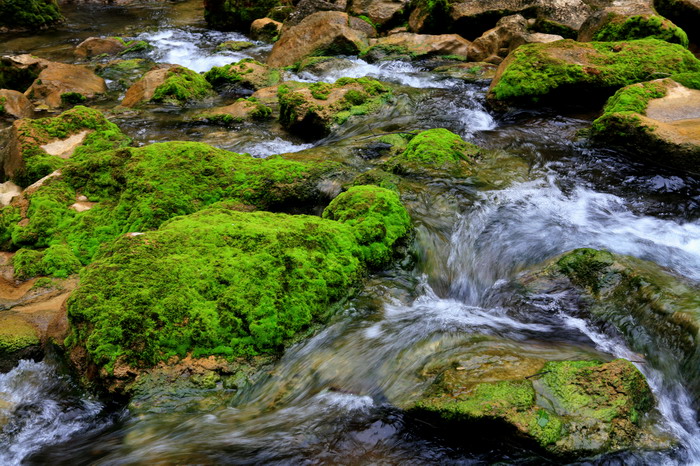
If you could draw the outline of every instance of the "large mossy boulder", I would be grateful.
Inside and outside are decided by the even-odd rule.
[[[281,75],[279,70],[272,68],[253,59],[248,58],[235,63],[219,67],[214,67],[204,74],[204,78],[214,87],[229,86],[239,86],[246,89],[258,90],[267,87],[277,85],[281,79]]]
[[[84,265],[90,262],[101,245],[127,232],[141,232],[157,228],[165,221],[175,216],[191,214],[214,203],[226,200],[239,205],[241,209],[299,210],[327,202],[328,196],[322,189],[321,178],[342,175],[342,170],[337,163],[323,162],[310,164],[292,161],[277,156],[259,159],[218,149],[205,144],[189,142],[168,142],[137,148],[77,153],[63,164],[61,172],[43,181],[41,185],[27,190],[2,210],[0,225],[0,242],[7,248],[15,249],[21,247],[38,249],[65,243]]]
[[[321,82],[310,84],[291,83],[281,85],[278,90],[278,94],[280,109],[280,123],[287,129],[307,139],[317,139],[330,133],[334,126],[341,125],[353,116],[364,116],[378,111],[393,95],[391,88],[385,84],[370,78],[342,78],[332,84]]]
[[[483,436],[485,432],[498,432],[498,435],[521,440],[524,445],[541,449],[556,456],[570,458],[610,452],[636,447],[653,447],[655,442],[649,442],[648,429],[641,420],[654,406],[653,396],[643,375],[628,360],[618,359],[606,363],[594,360],[574,361],[545,361],[519,353],[504,355],[478,353],[477,357],[463,358],[439,372],[433,383],[408,411],[426,418],[434,425],[442,425],[446,430],[459,429],[467,435],[472,431]]]
[[[489,90],[488,98],[494,101],[504,101],[516,103],[532,103],[545,100],[553,103],[555,98],[561,103],[581,102],[592,97],[612,95],[616,90],[624,86],[653,79],[661,73],[670,74],[700,71],[700,61],[682,46],[655,39],[644,39],[635,41],[615,42],[597,42],[583,43],[567,40],[541,44],[526,44],[513,51],[500,66]]]
[[[204,17],[209,27],[213,29],[228,31],[236,31],[247,32],[252,22],[257,19],[266,17],[269,11],[273,8],[281,4],[280,0],[205,0],[204,5]]]
[[[231,359],[267,354],[278,354],[285,345],[331,315],[337,304],[350,294],[368,266],[385,266],[395,243],[410,232],[410,218],[394,192],[369,186],[355,188],[341,195],[329,206],[325,217],[237,211],[235,205],[224,202],[190,215],[172,219],[157,230],[138,235],[124,235],[102,251],[81,276],[81,283],[68,302],[68,315],[73,331],[69,341],[81,367],[96,366],[99,370],[98,376],[119,389],[141,371],[171,358],[219,356]]]
[[[149,103],[174,105],[181,106],[194,101],[200,100],[213,94],[212,88],[208,81],[201,75],[194,71],[178,65],[168,65],[159,67],[148,72],[128,89],[121,103],[123,107],[134,107]]]
[[[130,143],[130,139],[123,134],[116,125],[107,120],[101,111],[78,106],[57,116],[38,119],[22,119],[13,123],[8,143],[0,154],[3,169],[2,180],[11,180],[20,185],[26,187],[62,167],[67,159],[77,154],[93,153],[125,146]]]
[[[669,20],[654,13],[653,9],[649,6],[637,14],[626,14],[626,8],[613,7],[600,10],[593,14],[584,24],[579,32],[578,41],[619,41],[652,38],[678,44],[688,47],[688,37],[684,31]]]
[[[44,29],[61,22],[63,18],[60,12],[57,2],[53,0],[3,0],[0,4],[0,32],[11,30],[31,30]]]
[[[608,101],[601,116],[592,124],[591,135],[595,141],[610,146],[616,146],[637,157],[641,157],[653,163],[669,166],[680,171],[699,172],[698,164],[700,160],[700,73],[680,74],[673,77],[631,85],[617,91]]]
[[[518,281],[528,295],[543,293],[556,289],[559,294],[566,286],[582,299],[585,311],[592,321],[605,326],[612,325],[623,335],[632,350],[644,355],[651,364],[669,372],[670,376],[686,381],[686,386],[697,401],[700,394],[700,291],[697,285],[676,276],[653,263],[634,258],[591,249],[577,249],[552,260],[520,276]]]
[[[411,174],[426,175],[449,174],[456,176],[468,176],[472,174],[475,161],[482,151],[475,145],[465,141],[458,135],[442,127],[421,132],[414,136],[407,144],[405,150],[392,158],[386,165],[391,171],[399,175]]]

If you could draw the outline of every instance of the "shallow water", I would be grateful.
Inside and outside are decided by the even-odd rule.
[[[484,86],[445,78],[400,61],[374,65],[350,56],[347,68],[324,75],[298,74],[299,80],[332,82],[343,76],[370,76],[414,89],[402,93],[395,106],[368,121],[348,124],[321,141],[306,142],[290,136],[275,124],[244,124],[228,129],[192,124],[186,117],[197,108],[177,113],[164,108],[114,119],[139,144],[176,139],[195,140],[260,157],[321,147],[337,150],[347,139],[377,132],[445,127],[482,146],[516,156],[518,165],[500,186],[436,179],[405,200],[416,224],[416,264],[397,264],[393,269],[371,277],[364,289],[317,335],[291,348],[256,384],[241,391],[204,390],[168,404],[168,410],[155,404],[134,414],[81,391],[56,358],[37,363],[27,361],[0,377],[0,415],[9,414],[11,420],[0,434],[0,464],[40,464],[253,463],[293,464],[342,463],[481,464],[500,461],[518,464],[541,464],[547,461],[535,453],[493,438],[487,443],[472,431],[458,442],[396,408],[416,395],[427,384],[416,375],[437,354],[450,354],[482,341],[556,358],[637,358],[619,335],[586,321],[561,295],[541,296],[529,303],[516,302],[507,283],[522,270],[572,248],[595,247],[650,260],[692,280],[700,281],[699,180],[641,164],[620,154],[587,146],[575,133],[589,123],[591,115],[559,115],[546,109],[502,114],[491,112],[483,104]],[[270,49],[262,44],[241,53],[218,53],[213,50],[220,41],[246,39],[241,34],[206,31],[196,1],[145,7],[67,7],[67,24],[58,32],[12,35],[0,45],[2,53],[30,52],[51,59],[73,61],[72,48],[89,35],[122,35],[147,40],[156,46],[151,58],[202,71],[247,57],[262,58]],[[655,392],[663,428],[681,441],[677,449],[660,453],[627,452],[594,459],[581,464],[700,464],[700,433],[697,416],[674,368],[638,364]]]

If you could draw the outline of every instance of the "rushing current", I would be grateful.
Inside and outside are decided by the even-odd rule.
[[[175,139],[195,140],[260,157],[323,146],[336,147],[347,139],[370,131],[446,128],[475,143],[510,155],[518,161],[504,176],[503,186],[481,187],[438,180],[407,202],[416,224],[415,260],[371,277],[364,288],[320,333],[290,348],[256,383],[241,391],[204,390],[140,407],[137,414],[83,391],[57,356],[50,355],[42,362],[23,361],[9,373],[0,374],[0,416],[10,416],[0,435],[0,464],[318,464],[480,464],[502,462],[539,465],[547,460],[507,445],[463,448],[397,410],[390,402],[422,388],[414,373],[436,349],[449,350],[477,336],[536,346],[543,353],[601,354],[637,359],[621,337],[582,318],[558,296],[538,296],[525,309],[509,295],[508,281],[526,268],[573,248],[594,247],[649,260],[700,283],[700,180],[643,166],[611,151],[591,148],[574,136],[591,122],[588,115],[559,115],[546,109],[497,115],[484,107],[485,86],[439,76],[404,62],[369,63],[349,56],[345,68],[321,76],[303,72],[288,79],[332,82],[342,77],[371,77],[420,90],[419,97],[409,98],[364,125],[344,127],[320,142],[300,141],[273,126],[245,127],[230,131],[184,124],[177,114],[157,114],[116,122],[140,144]],[[206,31],[195,2],[183,2],[174,7],[82,7],[66,11],[68,22],[61,30],[36,36],[19,34],[2,44],[2,53],[32,52],[51,59],[71,61],[70,49],[89,35],[122,35],[149,41],[153,61],[179,64],[200,72],[248,57],[263,58],[271,47],[261,43],[241,52],[214,52],[215,45],[225,40],[245,40],[242,34]],[[679,440],[678,446],[669,452],[628,452],[605,456],[582,464],[700,464],[700,427],[689,396],[676,376],[678,368],[639,364],[656,397],[663,428]]]

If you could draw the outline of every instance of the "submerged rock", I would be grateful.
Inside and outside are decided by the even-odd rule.
[[[356,187],[338,197],[328,208],[324,219],[311,216],[235,211],[226,202],[165,223],[158,230],[134,236],[123,236],[106,248],[81,277],[81,283],[68,302],[68,315],[73,331],[70,340],[78,366],[84,369],[94,365],[99,369],[98,377],[110,384],[112,389],[123,389],[140,371],[175,356],[196,358],[219,355],[230,359],[261,354],[274,354],[316,322],[324,322],[333,311],[335,304],[350,294],[366,267],[384,265],[390,257],[394,244],[410,232],[410,219],[395,193],[375,187]]]
[[[611,94],[620,87],[651,79],[658,73],[670,74],[700,71],[700,61],[682,46],[654,39],[622,42],[595,42],[583,43],[567,40],[541,44],[526,44],[513,51],[500,66],[489,90],[488,98],[497,101],[532,103],[547,98],[553,102],[556,97],[560,103],[580,102],[587,98]]]
[[[594,139],[605,144],[620,147],[637,157],[643,157],[651,162],[669,166],[683,171],[698,172],[697,164],[700,160],[700,73],[692,73],[628,86],[619,90],[606,104],[603,115],[593,122],[591,135]]]
[[[350,27],[351,20],[346,13],[334,11],[325,11],[312,14],[306,18],[297,25],[285,30],[280,38],[275,44],[267,61],[268,65],[275,67],[291,66],[307,57],[314,56],[356,55],[368,46],[368,33]]]
[[[321,82],[311,84],[291,83],[281,85],[278,89],[278,94],[280,109],[280,123],[289,130],[307,139],[316,139],[328,134],[334,125],[341,125],[354,116],[361,116],[373,113],[380,109],[393,94],[391,88],[380,82],[370,78],[341,78],[333,84]]]
[[[628,344],[633,351],[643,354],[656,367],[662,367],[685,382],[686,386],[695,397],[696,405],[700,391],[700,308],[700,291],[698,287],[674,275],[653,263],[629,257],[591,249],[577,249],[552,260],[522,275],[518,280],[527,295],[545,293],[549,290],[569,287],[582,299],[585,312],[593,321],[606,325],[613,325],[626,339]]]
[[[128,89],[121,105],[125,107],[133,107],[148,103],[163,103],[173,105],[183,105],[189,102],[205,98],[213,93],[211,86],[202,75],[179,65],[165,65],[150,71]]]

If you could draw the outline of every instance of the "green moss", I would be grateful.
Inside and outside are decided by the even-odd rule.
[[[12,234],[17,224],[21,219],[21,211],[19,207],[10,205],[0,208],[0,247],[4,250],[9,250],[12,242]]]
[[[179,66],[170,70],[165,81],[155,89],[151,102],[162,102],[179,104],[209,96],[212,91],[211,85],[207,81],[202,75],[186,68]]]
[[[28,119],[21,120],[17,127],[20,150],[24,166],[14,174],[13,181],[21,186],[26,187],[64,165],[66,160],[49,154],[39,146],[56,139],[64,139],[75,133],[85,130],[91,131],[85,138],[81,146],[76,149],[73,156],[98,152],[128,145],[131,140],[122,133],[117,126],[107,120],[101,112],[81,106],[77,106],[56,117],[49,117],[32,120]]]
[[[634,112],[645,115],[648,104],[650,100],[660,98],[666,96],[666,88],[663,82],[647,82],[636,85],[626,87],[619,90],[609,99],[604,108],[604,113],[630,112]]]
[[[427,34],[440,34],[445,32],[445,25],[452,24],[450,0],[412,0],[411,5],[414,9],[420,9],[426,17],[423,27],[420,32]]]
[[[471,173],[473,165],[481,150],[476,146],[465,141],[457,135],[443,128],[437,128],[422,132],[412,138],[403,152],[390,160],[389,165],[394,172],[403,173],[415,172],[419,173],[437,170],[447,171],[466,176]]]
[[[612,20],[606,24],[593,35],[593,40],[598,41],[618,41],[648,38],[658,39],[672,43],[680,44],[684,47],[688,47],[688,38],[686,33],[681,29],[665,18],[655,15],[636,15],[634,16]]]
[[[63,18],[58,7],[57,3],[51,0],[3,0],[0,4],[0,27],[38,29],[42,29],[60,22]]]
[[[217,45],[215,52],[228,51],[232,51],[237,52],[254,46],[254,43],[249,41],[227,41]]]
[[[686,73],[674,74],[670,78],[686,87],[691,89],[700,90],[700,72],[693,73]]]
[[[270,10],[282,4],[279,0],[240,0],[216,1],[206,0],[205,5],[204,18],[210,28],[221,30],[233,30],[242,31],[247,33],[252,22],[257,19],[265,17]]]
[[[323,218],[337,221],[348,225],[352,227],[364,261],[375,267],[380,267],[391,259],[395,243],[408,235],[411,229],[410,219],[396,192],[376,186],[354,186],[344,193],[336,197],[323,212]]]
[[[38,276],[52,276],[58,278],[65,278],[78,272],[83,265],[66,244],[57,243],[42,251],[24,249],[20,249],[13,257],[13,264],[15,272],[15,278],[22,280]]]
[[[220,67],[214,67],[204,74],[204,78],[213,86],[218,87],[235,84],[251,89],[258,89],[278,84],[281,79],[279,70],[269,68],[268,66],[250,58],[234,63]]]
[[[40,342],[36,329],[30,324],[18,316],[12,315],[8,316],[4,316],[0,318],[0,357],[4,356],[23,349],[30,346],[38,345]]]
[[[145,41],[141,40],[132,40],[125,43],[126,49],[119,53],[119,55],[124,55],[137,53],[147,51],[153,48],[150,44]]]
[[[700,61],[680,45],[672,44],[654,39],[645,39],[625,42],[602,42],[580,43],[572,41],[562,41],[546,44],[526,44],[513,51],[501,76],[494,84],[489,95],[497,100],[514,99],[536,101],[541,97],[559,90],[575,90],[579,94],[592,92],[607,93],[624,86],[653,79],[661,74],[673,74],[700,71]],[[556,57],[569,55],[578,57],[589,65],[574,64]]]
[[[329,96],[331,91],[334,87],[334,85],[323,82],[318,82],[309,86],[308,89],[310,90],[313,97],[320,100],[326,100]]]
[[[4,97],[0,97],[0,115],[5,114],[6,110],[5,108],[6,98]]]
[[[612,254],[606,251],[601,251],[588,248],[580,248],[572,251],[564,255],[557,263],[558,270],[571,279],[574,283],[588,288],[594,292],[598,291],[602,285],[603,276],[601,276],[601,272],[605,271],[614,261]]]
[[[80,104],[86,101],[87,99],[85,96],[77,92],[69,92],[61,94],[61,100],[63,105],[66,106]]]
[[[168,221],[158,230],[135,236],[122,237],[101,253],[98,259],[81,274],[81,284],[68,301],[68,314],[73,330],[72,342],[85,346],[92,361],[108,369],[118,360],[139,367],[147,367],[173,356],[218,354],[232,357],[256,355],[262,353],[277,354],[285,344],[313,323],[325,320],[337,302],[347,296],[363,273],[365,253],[371,246],[358,244],[355,233],[357,226],[310,216],[294,216],[261,212],[246,213],[229,210],[222,205]],[[380,261],[380,257],[366,257],[372,263]]]

